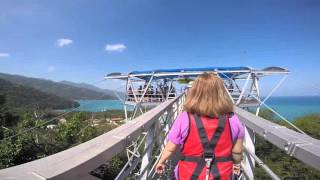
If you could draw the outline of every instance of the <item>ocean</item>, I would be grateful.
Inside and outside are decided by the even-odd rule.
[[[283,116],[289,120],[292,121],[296,119],[305,115],[314,113],[315,114],[320,114],[320,96],[294,96],[290,97],[272,97],[266,101],[266,104],[271,107]],[[109,110],[123,110],[123,104],[118,100],[79,100],[80,106],[77,110],[82,111],[97,112]]]
[[[77,108],[77,111],[83,111],[94,112],[98,112],[110,110],[123,110],[124,108],[122,102],[118,100],[78,100],[80,107]]]
[[[272,97],[264,103],[271,107],[279,113],[284,117],[291,121],[295,120],[297,118],[310,114],[320,114],[320,96],[295,96],[291,97]]]

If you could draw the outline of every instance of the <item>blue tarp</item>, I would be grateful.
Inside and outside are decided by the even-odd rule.
[[[144,74],[155,73],[159,73],[164,72],[162,73],[171,72],[193,72],[204,71],[202,72],[209,71],[217,71],[215,70],[222,71],[235,71],[250,70],[250,68],[248,67],[206,67],[202,68],[189,68],[171,69],[157,69],[149,71],[133,71],[130,73],[128,73],[133,75]]]
[[[191,68],[171,69],[157,69],[150,71],[133,71],[130,73],[128,74],[133,75],[137,75],[139,78],[147,80],[150,79],[151,75],[146,75],[144,74],[161,73],[170,73],[189,72],[198,72],[217,71],[247,71],[251,69],[248,67],[205,67],[203,68]],[[219,74],[221,78],[229,78],[240,75],[245,73],[246,72],[240,73],[241,72],[237,72],[233,73],[221,73]],[[163,76],[160,78],[170,78],[170,79],[179,77],[180,76],[175,76],[171,75],[173,76]],[[193,75],[189,75],[186,77],[194,77],[198,75],[191,76]],[[138,75],[142,74],[141,75],[141,76]]]

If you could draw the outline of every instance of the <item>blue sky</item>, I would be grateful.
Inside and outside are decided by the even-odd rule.
[[[260,69],[269,66],[279,66],[288,68],[291,72],[287,80],[275,95],[320,95],[320,84],[318,68],[320,64],[320,1],[314,0],[263,0],[209,1],[135,0],[81,0],[77,1],[57,0],[53,1],[33,0],[0,0],[0,72],[17,74],[54,80],[58,81],[63,80],[92,83],[101,80],[105,74],[112,72],[129,72],[133,70],[145,70],[163,68],[219,66],[249,66]],[[274,82],[274,78],[263,82],[264,92],[268,91]],[[113,82],[106,82],[98,86],[112,88],[116,87],[117,83]]]

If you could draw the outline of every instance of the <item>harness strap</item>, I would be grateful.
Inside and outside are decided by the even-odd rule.
[[[215,165],[211,168],[211,172],[213,176],[213,179],[215,180],[220,180],[220,174],[218,169],[216,165]]]
[[[227,118],[225,115],[219,116],[219,119],[218,126],[215,132],[210,141],[209,141],[203,124],[200,117],[196,114],[193,114],[196,124],[198,132],[202,146],[203,150],[203,157],[201,158],[212,158],[214,162],[215,160],[214,151],[217,143],[220,138],[222,133],[224,130],[225,123]],[[202,161],[198,161],[197,165],[191,177],[191,180],[197,180],[203,168],[206,163],[205,162],[205,161],[200,160]],[[219,179],[220,175],[216,165],[212,168],[212,163],[210,167],[212,173],[215,178],[215,179]]]
[[[206,160],[202,157],[190,156],[182,156],[180,160],[182,161],[193,162],[197,162],[204,161]],[[214,164],[220,162],[228,162],[233,160],[232,157],[233,156],[229,156],[227,157],[216,157],[212,163]]]
[[[224,114],[223,116],[219,116],[219,123],[217,128],[209,144],[209,145],[211,152],[214,152],[214,150],[218,141],[220,138],[220,137],[224,130],[226,119],[227,118]]]

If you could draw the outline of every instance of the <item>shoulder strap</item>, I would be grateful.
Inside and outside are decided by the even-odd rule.
[[[225,123],[227,119],[228,118],[230,117],[229,114],[227,115],[219,116],[219,123],[217,128],[210,142],[210,146],[212,146],[213,150],[213,152],[215,148],[217,143],[220,138],[222,133],[223,133],[225,127]],[[213,166],[211,169],[212,174],[214,179],[216,180],[220,179],[220,174],[218,169],[217,166]]]
[[[213,150],[215,149],[217,143],[220,138],[222,133],[223,133],[225,125],[226,119],[227,119],[226,115],[221,115],[223,116],[219,116],[219,121],[218,126],[215,132],[210,141],[210,149]]]
[[[210,143],[207,136],[204,126],[201,119],[199,115],[195,114],[193,114],[193,116],[195,120],[198,132],[200,139],[204,152],[209,148],[209,143]]]

